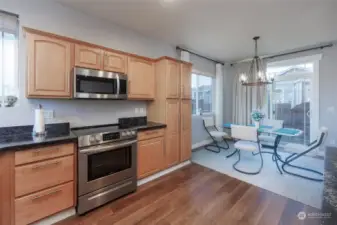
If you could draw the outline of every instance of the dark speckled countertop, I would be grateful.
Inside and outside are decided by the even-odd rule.
[[[134,127],[139,131],[149,130],[156,129],[164,128],[168,125],[160,123],[158,123],[149,121],[148,120],[147,125],[144,126]]]
[[[43,137],[33,137],[32,132],[33,126],[24,126],[8,127],[4,127],[0,128],[0,151],[11,150],[21,150],[33,147],[37,147],[42,146],[48,144],[57,144],[69,142],[73,142],[77,141],[77,137],[71,132],[69,127],[69,123],[60,123],[58,124],[47,124],[46,127],[47,135]]]
[[[11,150],[22,150],[34,147],[38,147],[49,144],[59,144],[69,142],[77,142],[77,136],[72,132],[71,132],[69,123],[61,123],[57,124],[46,124],[47,135],[43,137],[34,137],[32,134],[33,126],[29,125],[30,126],[5,127],[0,128],[0,151]],[[158,123],[148,121],[147,125],[135,127],[133,128],[139,131],[157,129],[166,127],[166,124]],[[117,123],[112,125],[118,125]]]

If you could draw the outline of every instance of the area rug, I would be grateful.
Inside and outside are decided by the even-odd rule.
[[[323,188],[323,182],[316,182],[286,174],[281,175],[278,171],[276,166],[272,159],[272,154],[263,154],[264,166],[260,174],[256,175],[248,175],[237,172],[231,167],[238,158],[237,154],[228,159],[225,157],[234,151],[232,142],[230,145],[231,149],[227,150],[228,151],[223,150],[219,153],[214,153],[201,148],[193,152],[192,157],[193,162],[238,179],[275,193],[300,202],[319,209],[321,209]],[[237,167],[241,169],[253,171],[259,169],[260,158],[258,155],[254,156],[249,152],[241,151],[241,160]],[[306,166],[319,171],[324,171],[324,160],[305,156],[296,161],[296,165]],[[280,151],[280,155],[284,158],[290,154]]]

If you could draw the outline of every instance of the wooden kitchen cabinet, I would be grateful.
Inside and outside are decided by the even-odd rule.
[[[136,99],[151,100],[155,98],[155,83],[154,62],[141,58],[133,57],[129,56],[128,59],[128,68],[127,72],[128,76],[128,99]]]
[[[166,102],[166,121],[167,125],[166,132],[166,146],[165,153],[166,165],[169,167],[174,165],[178,163],[180,159],[180,115],[180,101],[177,99],[168,99]]]
[[[191,79],[192,66],[190,64],[182,63],[181,64],[181,87],[182,89],[181,94],[182,92],[181,97],[183,99],[191,99]]]
[[[191,107],[191,100],[181,100],[181,114],[180,112],[181,120],[181,143],[180,150],[181,148],[180,155],[180,161],[182,162],[190,159],[191,157],[192,142],[191,137],[192,130],[191,127],[191,116],[192,112]]]
[[[76,155],[74,142],[69,144],[49,145],[42,147],[27,149],[22,149],[18,151],[10,150],[0,153],[0,225],[23,225],[30,224],[72,207],[76,207],[76,190],[77,186],[76,181]]]
[[[102,62],[103,60],[103,51],[102,49],[88,46],[79,44],[75,44],[75,66],[86,68],[101,70],[102,70],[103,66]]]
[[[73,44],[67,41],[53,37],[52,37],[26,32],[27,46],[27,90],[26,95],[29,99],[30,97],[43,98],[71,98],[71,88],[70,83],[72,66],[71,63]]]
[[[158,138],[154,138],[142,141],[139,141],[138,146],[138,166],[137,175],[138,179],[140,179],[151,175],[160,171],[164,166],[164,137],[156,137]]]
[[[180,67],[179,63],[176,62],[171,60],[167,60],[166,71],[167,69],[166,76],[166,98],[179,98],[180,96]]]
[[[104,57],[103,66],[103,70],[107,71],[123,73],[124,74],[126,74],[127,68],[127,56],[123,54],[117,53],[110,51],[104,51]]]

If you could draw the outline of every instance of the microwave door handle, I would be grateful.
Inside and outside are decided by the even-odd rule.
[[[117,81],[117,95],[120,95],[120,79],[118,74],[116,75]]]

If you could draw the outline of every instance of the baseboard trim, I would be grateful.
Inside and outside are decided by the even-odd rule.
[[[75,208],[70,208],[70,209],[62,211],[54,215],[43,219],[39,221],[32,224],[33,225],[48,225],[56,223],[61,221],[72,216],[76,215],[76,211]]]
[[[144,184],[154,180],[160,177],[170,173],[183,167],[192,163],[191,162],[189,159],[188,161],[186,161],[177,165],[162,171],[150,176],[140,180],[137,183],[138,186],[140,186]]]
[[[214,141],[211,139],[208,139],[204,140],[200,142],[196,143],[192,145],[192,150],[199,148],[212,143]]]

